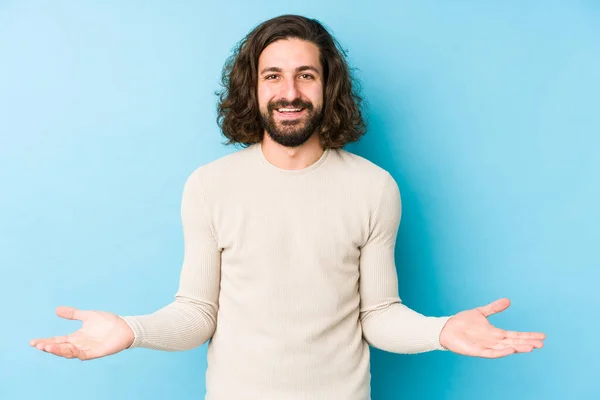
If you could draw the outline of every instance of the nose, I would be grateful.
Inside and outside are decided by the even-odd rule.
[[[299,94],[296,80],[292,78],[293,79],[285,79],[282,84],[280,96],[285,99],[291,102],[297,98]]]

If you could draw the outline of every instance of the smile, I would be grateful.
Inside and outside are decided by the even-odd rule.
[[[303,108],[281,108],[276,110],[280,116],[287,117],[296,117],[300,115],[301,115],[304,110]]]

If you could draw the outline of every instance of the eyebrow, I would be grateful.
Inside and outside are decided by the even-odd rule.
[[[308,65],[304,65],[304,66],[297,67],[295,71],[300,72],[309,70],[313,71],[318,74],[320,74],[319,73],[318,69],[312,66]],[[261,75],[267,72],[282,72],[282,69],[278,67],[268,67],[263,69],[260,73]]]

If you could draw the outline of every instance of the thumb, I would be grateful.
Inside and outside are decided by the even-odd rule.
[[[59,317],[71,320],[80,320],[82,321],[85,317],[87,313],[86,311],[80,310],[76,308],[67,306],[60,306],[56,308],[56,313]]]
[[[505,310],[510,306],[510,300],[507,298],[501,298],[490,303],[484,306],[478,307],[477,308],[483,315],[487,317]]]

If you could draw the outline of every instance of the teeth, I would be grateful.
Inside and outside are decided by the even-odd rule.
[[[291,109],[281,108],[277,110],[280,112],[298,112],[302,110],[300,109]]]

